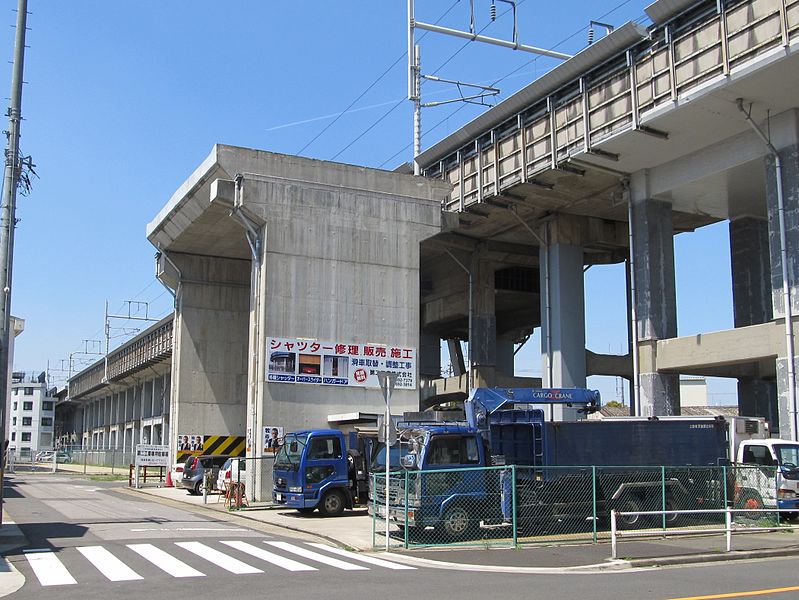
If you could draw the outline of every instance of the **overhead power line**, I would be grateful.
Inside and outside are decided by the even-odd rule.
[[[316,135],[301,148],[297,153],[299,155],[331,128],[340,118],[346,114],[372,89],[392,70],[407,57],[407,52],[404,52],[387,68],[360,94],[341,112]],[[461,0],[456,0],[436,21],[438,24]]]

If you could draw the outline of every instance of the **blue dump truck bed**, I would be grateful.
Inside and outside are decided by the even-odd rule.
[[[545,424],[545,464],[566,466],[583,465],[608,466],[689,466],[715,466],[727,463],[726,423],[722,421],[711,422],[698,420],[662,421],[602,420],[604,421],[552,422]]]

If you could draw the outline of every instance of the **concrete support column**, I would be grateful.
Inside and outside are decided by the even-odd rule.
[[[472,282],[471,329],[470,334],[473,338],[470,344],[470,350],[472,354],[470,361],[472,367],[471,384],[472,388],[481,387],[494,387],[496,380],[496,350],[497,346],[496,331],[494,264],[485,257],[486,251],[484,244],[480,244],[473,253],[471,265]]]
[[[773,317],[772,306],[768,224],[766,220],[754,217],[742,217],[730,222],[729,231],[730,235],[734,321],[735,327],[742,327],[769,322]],[[767,419],[772,432],[779,432],[779,421],[777,409],[777,389],[775,383],[752,376],[738,378],[738,398],[739,414],[746,416],[759,416]]]
[[[795,325],[799,311],[799,218],[799,146],[795,143],[779,150],[782,167],[782,200],[784,208],[784,240],[787,253],[787,286],[792,319]],[[765,162],[770,258],[771,292],[774,318],[783,321],[788,313],[784,296],[784,283],[780,225],[775,160],[773,156],[767,156]],[[777,359],[777,397],[781,436],[798,439],[796,407],[791,398],[791,388],[793,388],[793,398],[799,397],[799,387],[796,382],[799,371],[799,362],[795,336],[793,340],[793,378],[789,371],[787,335],[786,342]]]
[[[540,251],[542,264],[547,263],[542,271],[541,329],[543,386],[548,387],[586,387],[585,324],[583,257],[583,247],[557,242]],[[543,297],[548,289],[549,299]],[[549,281],[545,281],[548,271]],[[547,353],[551,349],[551,358]]]
[[[666,201],[650,199],[645,195],[634,194],[633,217],[633,236],[636,314],[639,349],[639,399],[642,416],[676,415],[680,413],[679,394],[679,375],[657,373],[656,344],[657,340],[672,338],[677,336],[677,326],[672,211],[671,204]]]
[[[496,367],[499,372],[510,377],[514,376],[515,367],[514,344],[513,337],[501,336],[497,338],[496,347]]]
[[[420,336],[419,361],[419,378],[432,379],[441,377],[441,356],[440,339],[438,335],[421,331]]]

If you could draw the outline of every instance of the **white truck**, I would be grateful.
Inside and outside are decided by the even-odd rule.
[[[740,508],[758,509],[775,507],[793,512],[780,514],[782,518],[793,519],[799,516],[799,443],[789,440],[770,438],[767,423],[760,417],[723,416],[728,425],[728,456],[732,465],[741,467],[735,470],[735,505]],[[721,417],[696,418],[692,416],[692,420],[707,420],[710,428],[713,420]],[[682,419],[686,417],[659,417],[658,420]]]

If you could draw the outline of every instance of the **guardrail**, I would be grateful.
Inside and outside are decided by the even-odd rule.
[[[732,533],[752,533],[774,531],[799,528],[799,525],[776,524],[778,526],[764,527],[760,526],[741,528],[735,528],[732,519],[733,513],[751,514],[756,513],[793,513],[797,511],[790,509],[767,508],[761,509],[749,508],[703,509],[656,511],[631,511],[625,512],[612,510],[610,514],[611,518],[611,560],[618,557],[617,546],[619,537],[628,538],[661,537],[681,535],[689,535],[722,533],[726,534],[726,551],[730,552],[732,548]],[[662,528],[655,530],[619,531],[617,519],[621,516],[652,516],[685,515],[688,514],[725,514],[725,527],[712,529],[705,528],[699,529],[670,529]]]

